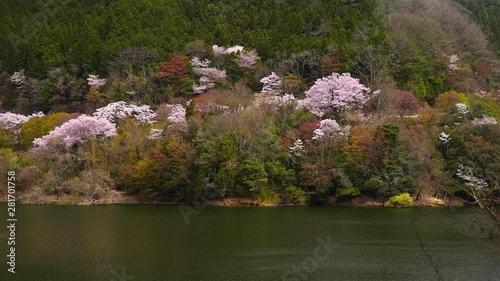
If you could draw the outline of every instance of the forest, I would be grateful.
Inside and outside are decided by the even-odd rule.
[[[495,205],[500,197],[500,127],[497,122],[500,118],[499,1],[371,0],[265,0],[177,1],[81,0],[24,0],[1,2],[0,56],[0,174],[15,170],[23,202],[35,204],[57,203],[82,204],[130,202],[221,202],[228,205],[232,200],[255,205],[288,205],[429,206],[471,203]]]

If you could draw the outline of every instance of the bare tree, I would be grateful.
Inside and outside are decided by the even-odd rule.
[[[142,47],[130,47],[121,51],[118,55],[113,61],[109,62],[109,72],[116,75],[116,74],[122,77],[142,76],[142,78],[148,77],[148,67],[159,62],[159,57],[158,53],[154,50],[148,48]]]
[[[417,98],[410,92],[406,91],[395,91],[392,95],[391,101],[392,105],[392,106],[398,113],[401,118],[405,116],[407,113],[411,112],[415,112],[418,108],[419,106]]]
[[[352,73],[356,76],[360,78],[363,83],[371,88],[377,88],[383,82],[386,75],[386,64],[383,55],[383,51],[380,47],[376,47],[371,44],[360,51],[355,60],[351,64]]]

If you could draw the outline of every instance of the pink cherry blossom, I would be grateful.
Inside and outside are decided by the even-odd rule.
[[[148,105],[136,106],[138,105],[129,104],[120,100],[119,102],[111,103],[104,107],[97,109],[93,116],[99,118],[105,119],[111,122],[115,122],[117,118],[118,119],[122,119],[128,116],[131,116],[138,120],[138,122],[152,124],[156,122],[153,119],[158,115],[152,111]]]
[[[265,77],[260,80],[261,83],[263,83],[263,87],[261,93],[277,93],[281,92],[283,83],[283,79],[277,75],[273,71],[270,75]]]
[[[314,114],[321,117],[327,114],[338,114],[343,115],[348,109],[360,109],[366,104],[370,97],[367,95],[372,91],[360,83],[358,79],[354,78],[348,73],[341,74],[333,73],[332,75],[319,79],[315,83],[306,93],[305,105]]]
[[[106,84],[106,80],[104,79],[100,79],[98,75],[89,75],[88,79],[87,77],[88,84],[91,88],[95,89],[99,89]]]
[[[63,144],[67,147],[69,147],[76,144],[83,143],[89,140],[100,136],[103,137],[110,137],[116,135],[116,128],[114,124],[105,119],[84,115],[82,115],[75,119],[72,119],[57,127],[44,137],[35,139],[33,142],[34,146],[33,150],[36,152],[40,152],[45,150],[54,145]]]
[[[343,128],[338,124],[336,120],[329,119],[325,119],[320,122],[319,127],[319,128],[314,131],[312,139],[314,140],[323,138],[328,137],[346,136],[349,132],[351,126],[347,126]]]

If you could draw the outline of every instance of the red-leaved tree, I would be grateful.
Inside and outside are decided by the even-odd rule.
[[[184,56],[176,55],[171,58],[171,60],[167,62],[160,62],[160,71],[156,75],[157,78],[163,81],[169,82],[178,81],[188,73],[188,57]]]

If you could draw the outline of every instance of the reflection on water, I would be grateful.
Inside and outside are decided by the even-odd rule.
[[[153,205],[118,205],[114,206],[20,206],[18,210],[17,247],[17,272],[15,276],[6,273],[5,240],[1,245],[3,261],[0,267],[0,280],[54,281],[107,280],[125,281],[204,280],[409,280],[500,280],[500,269],[498,255],[492,243],[464,235],[462,230],[468,230],[471,210],[466,208],[406,209],[374,209],[317,207],[295,208],[236,208],[208,207],[190,218],[190,225],[186,224],[177,206]],[[0,208],[6,209],[6,204],[0,204]]]

